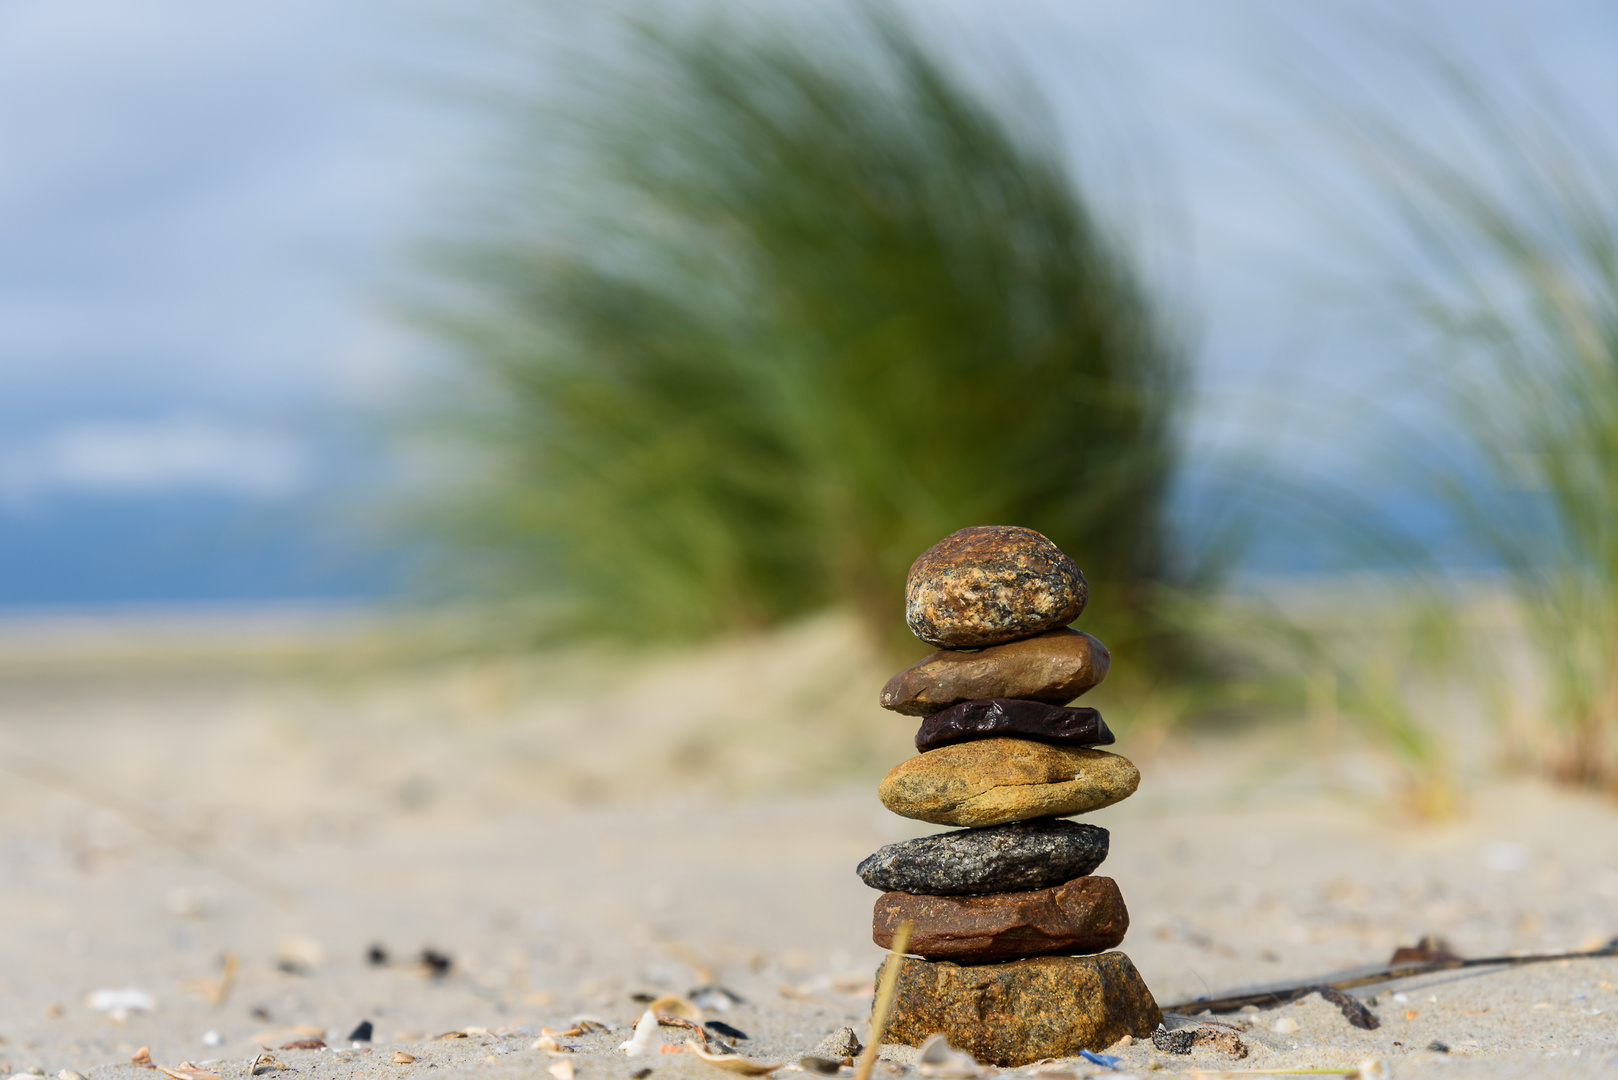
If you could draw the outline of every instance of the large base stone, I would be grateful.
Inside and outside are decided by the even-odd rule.
[[[918,1046],[931,1033],[944,1033],[951,1045],[970,1052],[977,1060],[1002,1067],[1017,1067],[1049,1057],[1073,1057],[1081,1050],[1101,1051],[1126,1034],[1139,1038],[1149,1037],[1162,1020],[1158,1005],[1128,957],[1120,951],[1093,956],[1036,958],[969,966],[904,957],[885,1040]]]

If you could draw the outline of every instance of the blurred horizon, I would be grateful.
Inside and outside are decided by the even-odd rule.
[[[297,1],[253,11],[202,11],[186,4],[29,1],[0,12],[0,146],[7,164],[0,190],[0,609],[383,599],[400,592],[409,560],[405,543],[387,543],[356,506],[409,471],[389,450],[382,421],[434,366],[430,350],[402,332],[384,308],[402,256],[446,214],[489,134],[470,110],[449,105],[428,84],[493,62],[474,19],[445,5]],[[1442,541],[1451,527],[1418,500],[1357,474],[1357,398],[1409,389],[1388,383],[1393,362],[1356,324],[1303,308],[1299,269],[1334,247],[1277,156],[1284,81],[1264,70],[1306,60],[1289,50],[1300,41],[1340,66],[1338,90],[1387,101],[1401,90],[1373,34],[1353,35],[1349,4],[1299,10],[1260,3],[1111,5],[1032,3],[930,6],[918,24],[970,74],[975,44],[1020,62],[1055,111],[1078,173],[1109,221],[1139,235],[1149,275],[1192,328],[1196,377],[1186,479],[1175,501],[1181,529],[1200,527],[1195,470],[1220,454],[1272,456],[1300,483],[1319,481],[1357,492],[1423,539]],[[1614,100],[1618,75],[1605,60],[1618,15],[1594,3],[1499,3],[1474,22],[1467,4],[1430,4],[1431,18],[1477,36],[1454,44],[1464,51],[1520,43],[1575,101]],[[1238,568],[1246,573],[1296,573],[1332,568],[1278,517]],[[1092,160],[1110,147],[1130,151],[1126,162]]]

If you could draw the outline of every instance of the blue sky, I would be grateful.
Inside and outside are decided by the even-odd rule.
[[[224,5],[188,0],[10,0],[0,5],[0,606],[363,597],[386,590],[390,571],[325,510],[375,473],[360,436],[409,386],[422,351],[391,323],[379,300],[409,243],[434,228],[480,140],[476,124],[423,90],[424,72],[478,69],[481,45],[461,20],[468,7],[424,0],[300,0]],[[1285,162],[1284,84],[1272,70],[1299,60],[1298,42],[1334,59],[1367,93],[1397,98],[1401,86],[1386,57],[1352,33],[1347,6],[1170,0],[1132,2],[940,0],[911,6],[947,42],[999,41],[1048,93],[1079,147],[1095,146],[1093,116],[1141,152],[1134,175],[1088,163],[1105,200],[1134,206],[1161,275],[1194,304],[1204,404],[1197,428],[1202,445],[1293,440],[1288,457],[1328,471],[1356,451],[1338,396],[1376,385],[1381,359],[1350,335],[1324,344],[1299,285],[1331,229]],[[1592,108],[1618,100],[1618,15],[1597,2],[1432,4],[1462,47],[1503,40],[1529,44],[1561,84]]]

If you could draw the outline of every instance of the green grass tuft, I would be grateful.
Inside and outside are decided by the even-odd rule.
[[[560,80],[568,90],[508,108],[506,166],[479,226],[442,247],[434,267],[442,290],[431,325],[460,361],[470,395],[452,407],[456,436],[477,450],[477,480],[441,497],[436,510],[453,559],[497,597],[538,596],[570,631],[682,640],[766,625],[830,606],[855,608],[886,637],[902,627],[902,582],[912,558],[949,532],[971,524],[1021,524],[1045,532],[1091,576],[1096,610],[1121,619],[1146,607],[1175,564],[1165,507],[1179,452],[1175,431],[1189,380],[1182,352],[1129,257],[1095,220],[1049,124],[1027,95],[974,93],[893,14],[867,12],[815,28],[714,21],[683,31],[637,28]]]

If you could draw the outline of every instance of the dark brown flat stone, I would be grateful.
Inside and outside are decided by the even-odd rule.
[[[1034,530],[1013,526],[981,526],[959,530],[928,549],[912,565],[906,584],[906,621],[914,633],[929,644],[951,649],[984,647],[1035,635],[1070,623],[1084,610],[1088,585],[1076,564],[1048,539]]]
[[[873,918],[873,941],[882,948],[891,948],[894,933],[904,920],[913,924],[908,952],[930,959],[980,963],[1046,955],[1099,953],[1122,943],[1130,920],[1115,880],[1107,877],[1081,877],[1050,889],[976,896],[937,896],[887,892],[876,901]]]
[[[928,717],[921,725],[915,737],[915,745],[920,752],[971,740],[1004,736],[1023,738],[1060,745],[1088,747],[1111,744],[1116,740],[1095,708],[1056,706],[1041,702],[1006,698],[992,698],[961,703]]]
[[[1063,706],[1101,682],[1107,674],[1111,657],[1105,646],[1091,635],[1065,627],[1031,637],[970,652],[942,649],[892,677],[880,692],[881,706],[906,715],[927,716],[965,701],[994,698],[1030,699]]]
[[[900,964],[897,993],[884,1039],[915,1046],[935,1032],[944,1034],[952,1046],[970,1052],[977,1060],[1010,1069],[1047,1058],[1076,1056],[1080,1050],[1102,1051],[1126,1035],[1147,1039],[1163,1020],[1157,1004],[1129,958],[1119,951],[1084,957],[1045,957],[969,966],[904,957],[883,962]]]

